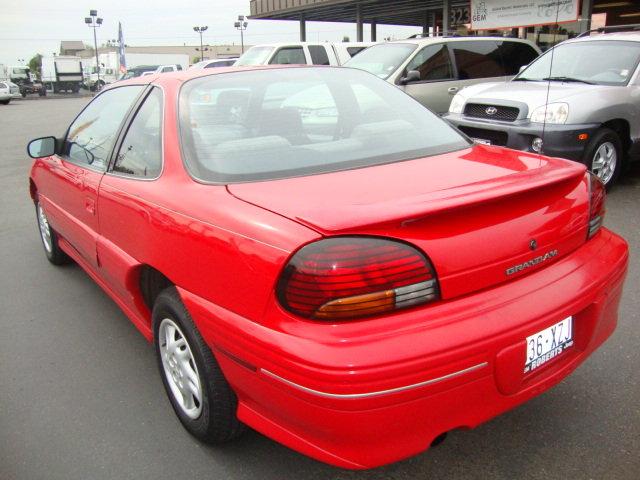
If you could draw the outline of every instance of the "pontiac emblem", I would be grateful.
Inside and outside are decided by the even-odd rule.
[[[537,241],[535,239],[531,239],[530,244],[529,242],[529,247],[532,251],[537,249]]]
[[[506,269],[505,274],[509,276],[540,264],[549,260],[557,256],[559,252],[556,250],[552,250],[542,255],[534,258],[520,264],[518,264]]]
[[[497,112],[497,108],[492,106],[486,108],[485,113],[490,116],[495,115]]]

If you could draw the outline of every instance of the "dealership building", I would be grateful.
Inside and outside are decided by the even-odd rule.
[[[257,19],[288,20],[299,22],[301,41],[306,41],[306,22],[344,22],[357,24],[357,41],[364,41],[364,26],[369,23],[372,41],[377,41],[377,25],[400,25],[421,28],[423,33],[444,32],[468,35],[492,33],[527,38],[534,41],[544,48],[594,28],[640,23],[640,0],[619,1],[609,0],[379,0],[251,0],[250,5],[250,18]]]

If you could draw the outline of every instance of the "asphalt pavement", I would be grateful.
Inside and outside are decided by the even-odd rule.
[[[445,479],[640,479],[640,259],[640,166],[634,168],[609,197],[606,225],[626,238],[631,247],[631,261],[617,330],[611,339],[569,378],[547,393],[471,431],[453,431],[443,445],[397,464],[365,472],[349,472],[318,463],[252,431],[236,442],[221,448],[203,446],[186,433],[172,412],[157,371],[152,348],[105,293],[77,266],[54,267],[46,261],[38,235],[33,207],[28,194],[28,170],[31,163],[24,150],[28,139],[51,134],[59,135],[88,100],[75,98],[13,102],[0,110],[0,480],[149,479]]]

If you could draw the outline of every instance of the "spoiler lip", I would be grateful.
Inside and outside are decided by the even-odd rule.
[[[360,205],[345,205],[341,207],[341,214],[337,215],[322,208],[309,209],[295,217],[296,221],[321,233],[333,234],[391,222],[410,223],[440,213],[512,196],[531,190],[547,187],[570,180],[584,177],[586,166],[574,162],[563,161],[562,164],[549,162],[538,169],[524,171],[497,178],[432,192],[401,200],[395,199],[391,201]],[[347,219],[357,217],[359,223],[355,224]]]

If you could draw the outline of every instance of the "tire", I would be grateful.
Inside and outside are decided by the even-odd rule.
[[[58,235],[50,226],[46,217],[46,215],[39,202],[37,200],[35,204],[38,227],[45,254],[50,263],[57,265],[63,265],[69,263],[70,259],[66,253],[60,249],[58,241]]]
[[[236,418],[237,397],[226,380],[213,354],[202,338],[174,287],[169,287],[161,292],[155,302],[152,314],[156,360],[164,386],[174,411],[187,431],[201,441],[211,444],[225,443],[241,435],[246,427]],[[173,352],[167,339],[172,339],[175,345]],[[200,402],[197,397],[193,392],[199,392]]]
[[[624,154],[621,140],[616,132],[607,128],[600,128],[592,137],[584,152],[583,160],[586,166],[601,179],[608,191],[614,185],[620,174],[624,158]]]
[[[11,99],[6,99],[8,100],[4,100],[0,101],[0,104],[7,105],[9,104]]]

